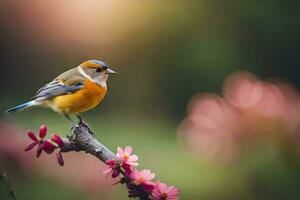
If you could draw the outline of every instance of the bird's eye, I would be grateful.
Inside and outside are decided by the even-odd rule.
[[[106,70],[109,68],[107,66],[103,66],[103,69]]]
[[[96,72],[101,72],[102,71],[101,68],[96,68]]]

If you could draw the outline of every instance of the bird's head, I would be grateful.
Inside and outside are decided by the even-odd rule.
[[[80,73],[87,78],[100,85],[101,86],[106,86],[106,82],[108,78],[109,74],[116,74],[116,72],[110,69],[106,63],[102,61],[98,60],[88,60],[79,65],[78,68]]]

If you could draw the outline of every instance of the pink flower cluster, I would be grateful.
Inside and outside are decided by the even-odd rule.
[[[121,160],[121,164],[114,160],[108,160],[106,163],[108,168],[103,171],[104,174],[108,174],[115,178],[122,175],[120,183],[126,184],[129,191],[129,197],[136,198],[134,197],[139,197],[143,199],[164,200],[174,200],[179,199],[179,190],[173,186],[168,187],[167,185],[158,181],[155,183],[151,181],[155,178],[155,174],[148,170],[144,169],[140,171],[133,167],[138,166],[138,158],[136,155],[132,155],[132,147],[126,145],[125,150],[118,146],[117,157]]]
[[[168,186],[160,181],[154,182],[155,174],[149,170],[144,169],[139,171],[134,167],[138,166],[138,156],[132,154],[132,147],[126,145],[125,149],[118,147],[116,155],[118,158],[118,160],[107,160],[106,163],[107,166],[103,173],[114,178],[120,177],[120,181],[117,183],[126,184],[128,191],[128,196],[131,198],[139,197],[141,199],[164,200],[175,200],[179,199],[179,190],[173,186]],[[58,163],[62,166],[64,165],[64,161],[61,153],[61,149],[64,145],[64,141],[59,135],[55,134],[51,135],[50,139],[45,139],[47,132],[47,126],[43,125],[39,128],[39,133],[37,136],[33,131],[29,130],[27,133],[28,137],[33,141],[25,147],[25,151],[30,151],[36,146],[37,148],[36,156],[39,157],[43,151],[49,154],[53,153],[57,148],[56,156]]]
[[[257,141],[268,138],[271,141],[278,142],[287,141],[292,142],[286,146],[299,146],[299,144],[291,144],[298,141],[300,124],[300,100],[298,91],[285,81],[272,80],[270,81],[263,81],[248,72],[237,72],[228,77],[224,84],[224,92],[222,97],[215,94],[204,93],[195,95],[191,100],[187,108],[188,115],[179,128],[179,135],[182,142],[186,147],[197,153],[200,157],[225,162],[232,160],[234,156],[244,152],[243,148],[248,147],[252,148]]]
[[[30,129],[27,133],[28,137],[33,141],[25,147],[25,151],[29,151],[33,149],[33,148],[37,146],[37,149],[36,156],[39,157],[43,151],[49,154],[53,153],[55,150],[56,149],[60,149],[64,144],[63,140],[62,139],[59,135],[55,134],[52,134],[50,139],[46,140],[44,139],[47,133],[47,127],[46,125],[42,125],[39,130],[39,132],[38,136],[31,130]],[[56,152],[56,156],[58,164],[62,166],[64,165],[64,161],[62,156],[61,151],[57,151],[59,152]]]

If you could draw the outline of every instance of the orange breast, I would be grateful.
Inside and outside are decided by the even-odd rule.
[[[52,106],[53,104],[53,109],[61,112],[70,113],[78,113],[86,111],[93,108],[99,104],[103,99],[106,93],[107,89],[103,87],[101,87],[97,84],[89,80],[86,80],[83,88],[76,92],[72,94],[64,95],[56,97],[51,101]]]

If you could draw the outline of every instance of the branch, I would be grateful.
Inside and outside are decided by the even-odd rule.
[[[78,125],[76,125],[72,128],[72,132],[73,134],[67,138],[62,138],[64,144],[60,149],[61,152],[80,151],[84,151],[93,155],[106,164],[108,160],[109,161],[116,161],[115,165],[119,165],[122,163],[120,159],[110,150],[104,145],[97,140],[94,136],[94,134],[89,127],[85,123],[81,121]],[[142,187],[139,187],[135,189],[139,190],[138,191],[138,195],[139,199],[144,200],[149,200],[149,195],[145,192],[144,192]],[[117,169],[119,173],[123,174],[124,177],[121,179],[121,183],[129,184],[131,180],[130,179],[123,170],[119,167]]]
[[[90,129],[85,123],[82,122],[75,126],[74,125],[73,131],[72,129],[73,134],[71,137],[67,138],[63,138],[64,145],[61,148],[61,152],[80,151],[84,151],[93,155],[103,162],[106,163],[106,161],[111,160],[115,160],[119,162],[117,163],[121,163],[120,159],[111,151],[105,146],[98,141],[94,136],[94,134]]]
[[[94,134],[88,126],[85,123],[81,122],[72,128],[72,135],[62,139],[58,134],[52,134],[50,139],[46,140],[45,137],[47,133],[47,126],[43,125],[40,127],[38,137],[34,132],[30,130],[26,133],[32,141],[25,148],[25,152],[37,147],[36,157],[39,157],[43,151],[50,154],[56,151],[57,161],[62,167],[64,164],[62,153],[74,151],[84,151],[96,157],[107,165],[107,169],[102,172],[106,174],[110,174],[113,178],[119,177],[120,181],[117,183],[125,184],[128,190],[128,198],[138,198],[141,200],[151,200],[171,199],[175,200],[178,199],[179,190],[173,186],[168,186],[165,184],[158,181],[155,183],[152,181],[156,175],[149,170],[138,170],[135,168],[138,164],[138,158],[136,155],[132,155],[132,148],[126,145],[125,149],[118,147],[118,153],[115,154],[105,146],[98,141],[94,136]]]

